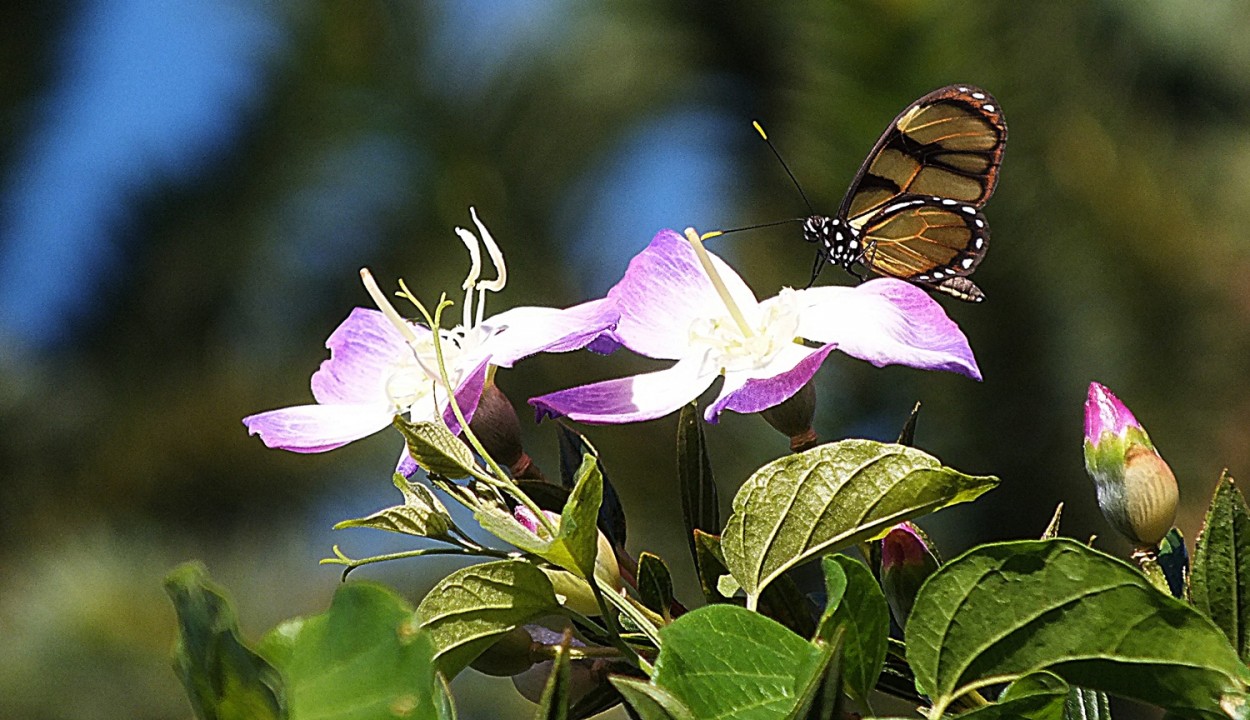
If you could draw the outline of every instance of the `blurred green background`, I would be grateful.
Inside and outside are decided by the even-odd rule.
[[[199,557],[233,594],[251,638],[283,618],[326,608],[339,572],[316,564],[336,542],[354,556],[403,546],[368,530],[330,531],[332,523],[392,504],[397,436],[387,432],[323,456],[267,451],[238,421],[252,412],[311,401],[307,380],[324,356],[323,340],[354,306],[369,304],[355,271],[366,264],[381,278],[403,277],[427,300],[459,287],[467,262],[453,231],[473,204],[506,252],[513,280],[489,311],[522,304],[568,305],[603,293],[660,227],[729,227],[804,215],[804,205],[749,123],[761,119],[818,208],[832,213],[856,168],[888,121],[913,99],[948,82],[975,82],[997,95],[1011,130],[998,193],[987,206],[994,242],[976,278],[990,299],[980,307],[942,301],[970,338],[986,380],[867,365],[836,354],[818,377],[820,434],[892,439],[916,399],[924,402],[917,443],[963,471],[1001,475],[1001,489],[925,523],[948,557],[975,542],[1038,535],[1059,501],[1067,501],[1064,532],[1124,552],[1099,514],[1081,464],[1082,406],[1089,381],[1103,381],[1134,410],[1178,475],[1184,502],[1178,523],[1192,543],[1219,470],[1250,472],[1250,242],[1250,6],[1242,2],[937,3],[897,0],[687,3],[573,0],[306,3],[247,0],[166,4],[145,0],[12,1],[0,13],[0,626],[0,716],[18,718],[183,718],[191,716],[168,660],[175,624],[159,581],[176,562]],[[694,598],[674,487],[673,417],[636,426],[591,428],[627,509],[632,549],[663,554]],[[555,469],[553,428],[528,423],[527,396],[655,366],[632,357],[539,356],[498,377],[522,413],[530,454]],[[717,240],[761,295],[806,282],[813,252],[790,225]],[[730,415],[708,432],[724,503],[753,468],[785,451],[785,440],[756,417]],[[463,718],[530,717],[508,682],[467,673],[454,684]],[[414,601],[453,565],[429,559],[360,570],[358,577],[390,582]],[[821,282],[851,281],[828,269]]]

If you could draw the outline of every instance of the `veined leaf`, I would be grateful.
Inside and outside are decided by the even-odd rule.
[[[1209,508],[1204,525],[1196,543],[1189,589],[1191,602],[1220,627],[1238,652],[1243,662],[1250,662],[1250,510],[1232,478],[1225,473],[1218,484]]]
[[[696,720],[695,715],[687,708],[670,692],[645,681],[621,676],[612,676],[609,681],[622,695],[630,707],[644,720]]]
[[[673,599],[673,588],[670,572],[661,558],[650,553],[644,552],[639,555],[638,562],[637,585],[640,597],[644,605],[664,618],[665,622],[671,621],[671,606]]]
[[[823,652],[769,618],[733,605],[710,605],[683,615],[661,630],[662,649],[656,662],[652,684],[676,697],[695,717],[728,720],[781,720],[793,713],[822,664]]]
[[[365,718],[406,717],[448,720],[453,715],[446,687],[434,664],[434,648],[428,635],[417,628],[409,604],[386,588],[369,583],[349,583],[339,587],[328,612],[277,626],[262,642],[261,650],[275,662],[285,678],[291,719],[354,720]]]
[[[1024,676],[1011,683],[1000,695],[996,702],[984,707],[958,715],[956,720],[1065,720],[1065,704],[1069,696],[1069,686],[1060,677],[1048,672],[1040,672]]]
[[[713,535],[721,529],[718,494],[705,444],[702,421],[696,403],[690,403],[683,407],[679,415],[677,439],[678,475],[683,512],[683,517],[692,555],[697,561],[698,551],[693,534],[696,530]]]
[[[916,676],[917,687],[942,707],[967,691],[969,685],[988,677],[1009,677],[1047,669],[1072,684],[1140,700],[1192,715],[1219,716],[1221,695],[1242,690],[1250,675],[1218,628],[1195,609],[1155,589],[1143,575],[1124,562],[1067,538],[1010,542],[979,546],[943,566],[923,585],[906,628],[907,657]]]
[[[206,569],[198,563],[187,563],[174,569],[165,579],[165,587],[176,611],[179,631],[174,650],[174,668],[182,682],[197,716],[203,720],[274,720],[287,717],[283,701],[284,685],[276,669],[246,645],[239,636],[235,611],[219,587],[209,581]]]
[[[334,529],[354,527],[365,527],[423,537],[437,538],[446,536],[452,522],[450,514],[429,488],[419,483],[409,482],[402,474],[394,473],[393,482],[404,496],[404,504],[387,508],[366,517],[342,521],[334,525]]]
[[[561,514],[555,538],[542,538],[523,527],[508,513],[489,508],[480,509],[475,515],[482,527],[500,539],[588,580],[593,577],[598,549],[597,517],[602,497],[602,478],[594,455],[587,454],[578,473],[578,479]]]
[[[696,530],[692,533],[695,549],[695,563],[701,587],[708,603],[726,603],[730,600],[718,591],[719,578],[728,573],[720,543],[719,536]]]
[[[547,576],[532,564],[519,560],[501,560],[462,568],[447,576],[427,594],[416,611],[421,630],[430,637],[440,669],[449,677],[455,676],[498,638],[526,622],[556,610],[559,606]]]
[[[418,466],[430,473],[449,478],[467,477],[476,466],[471,449],[451,432],[442,421],[432,421],[410,422],[402,416],[396,415],[393,424],[404,437],[410,454]]]
[[[890,626],[890,612],[885,598],[871,572],[864,564],[844,555],[829,555],[822,560],[829,600],[816,632],[819,638],[828,642],[839,629],[844,630],[842,654],[842,677],[853,697],[863,700],[874,687],[884,665]]]
[[[882,533],[895,524],[953,504],[971,500],[998,484],[997,478],[970,476],[942,466],[937,459],[914,448],[865,440],[843,440],[782,458],[759,469],[741,488],[733,501],[733,512],[722,535],[722,546],[729,569],[750,597],[755,597],[782,572],[816,555],[836,550]]]

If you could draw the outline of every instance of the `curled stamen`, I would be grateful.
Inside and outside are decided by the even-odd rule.
[[[481,241],[485,246],[497,273],[496,279],[479,283],[478,287],[487,291],[498,292],[505,287],[507,279],[507,272],[502,252],[487,229],[477,216],[475,208],[470,207],[471,216],[481,235]]]
[[[470,253],[471,267],[462,285],[465,292],[465,299],[462,314],[462,323],[467,327],[472,322],[473,292],[479,285],[479,280],[481,273],[481,257],[478,238],[464,228],[456,227],[455,231]]]

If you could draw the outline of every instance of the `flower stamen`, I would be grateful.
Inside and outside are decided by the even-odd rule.
[[[755,334],[730,294],[702,243],[702,239],[692,226],[685,229],[685,235],[705,272],[717,293],[723,301],[730,316],[738,327],[744,338],[752,338]]]

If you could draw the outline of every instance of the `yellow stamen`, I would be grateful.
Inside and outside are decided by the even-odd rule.
[[[717,293],[724,303],[731,317],[745,338],[753,338],[754,334],[741,311],[733,299],[723,281],[717,272],[708,253],[702,244],[702,239],[694,228],[688,227],[685,231],[685,235],[692,247],[699,261]]]

